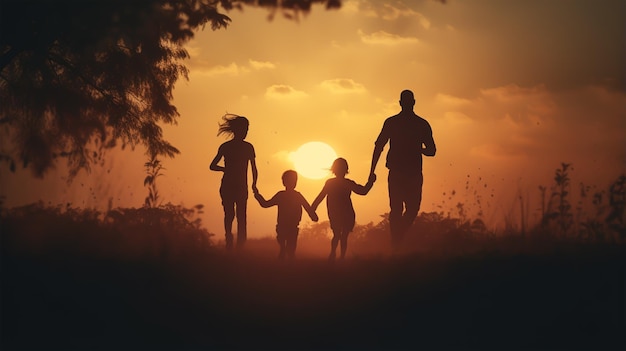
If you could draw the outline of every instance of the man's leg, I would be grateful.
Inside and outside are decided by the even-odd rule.
[[[405,196],[404,201],[406,205],[406,209],[402,219],[403,234],[407,232],[413,223],[417,216],[420,208],[422,196],[423,175],[420,173],[415,175],[408,175],[406,183],[406,189],[404,192]]]
[[[237,248],[243,248],[244,245],[247,239],[247,199],[241,199],[236,202],[237,229]]]
[[[388,185],[390,205],[390,212],[389,217],[392,249],[395,251],[399,250],[403,229],[402,220],[404,207],[403,200],[404,196],[403,191],[404,193],[402,174],[390,170],[388,177]]]

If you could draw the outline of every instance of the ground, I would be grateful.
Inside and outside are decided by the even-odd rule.
[[[161,260],[94,258],[76,254],[27,254],[4,251],[2,260],[2,350],[154,350],[241,349],[261,350],[356,349],[364,350],[423,349],[455,350],[472,349],[583,349],[587,350],[624,349],[624,247],[620,245],[573,245],[549,252],[511,254],[494,251],[448,256],[413,253],[399,256],[350,256],[346,261],[330,264],[321,256],[303,251],[295,262],[278,262],[270,240],[251,241],[244,252],[228,253],[218,247],[202,253]]]

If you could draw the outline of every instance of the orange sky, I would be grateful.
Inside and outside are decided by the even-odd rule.
[[[164,159],[166,171],[157,182],[165,201],[190,206],[201,203],[207,208],[203,224],[222,239],[222,212],[218,191],[221,174],[207,169],[224,137],[217,137],[218,122],[225,112],[247,115],[251,123],[247,140],[255,146],[259,171],[259,190],[268,198],[281,188],[280,174],[293,166],[287,156],[305,142],[324,141],[351,165],[349,177],[362,184],[367,180],[373,144],[385,118],[398,112],[399,91],[410,88],[416,94],[416,112],[431,123],[438,150],[436,158],[425,158],[423,211],[450,210],[460,201],[471,211],[478,211],[477,199],[488,223],[497,227],[517,207],[515,198],[522,193],[534,214],[539,207],[538,185],[550,186],[554,171],[563,162],[573,163],[573,187],[581,183],[603,187],[626,170],[626,113],[624,27],[626,11],[623,1],[519,1],[513,0],[447,1],[445,5],[434,1],[371,1],[344,1],[340,11],[326,11],[319,6],[297,22],[277,16],[268,22],[266,10],[249,8],[229,13],[233,23],[225,30],[200,32],[188,46],[190,79],[178,82],[173,99],[181,115],[178,125],[165,127],[165,137],[182,151],[174,160]],[[141,206],[148,191],[143,187],[143,150],[110,152],[105,165],[80,176],[68,187],[61,167],[43,180],[32,180],[24,170],[14,174],[0,173],[6,205],[15,206],[40,200],[53,204],[71,202],[77,206],[106,208],[110,198],[114,206]],[[359,223],[377,222],[388,209],[384,159],[377,167],[378,181],[368,196],[352,195]],[[273,235],[277,209],[263,209],[251,198],[248,204],[249,236]],[[325,182],[301,177],[297,188],[311,202]],[[324,204],[317,210],[321,220],[327,220]]]

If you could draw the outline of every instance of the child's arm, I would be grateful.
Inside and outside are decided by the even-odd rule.
[[[223,156],[223,152],[221,146],[220,146],[216,155],[212,161],[209,168],[213,171],[219,171],[223,172],[225,171],[225,167],[218,165],[219,162]]]
[[[376,175],[372,173],[369,177],[368,182],[364,185],[365,186],[354,183],[355,187],[351,190],[357,194],[361,195],[365,195],[370,191],[373,186],[373,185],[376,180]]]
[[[269,201],[267,200],[256,190],[255,192],[254,190],[254,196],[255,198],[259,203],[261,207],[266,208],[276,205],[276,202],[275,197],[277,196],[272,197]]]
[[[327,194],[327,188],[326,183],[323,188],[315,199],[311,205],[313,211],[316,211],[317,208],[321,202],[325,197]]]
[[[317,222],[319,219],[315,211],[305,198],[302,195],[301,198],[302,204],[301,204],[306,211],[310,217],[314,222]]]

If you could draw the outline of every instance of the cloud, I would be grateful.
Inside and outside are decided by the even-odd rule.
[[[473,140],[468,140],[464,143],[471,148],[471,155],[492,160],[517,159],[522,155],[527,155],[532,152],[537,152],[542,146],[551,142],[554,138],[546,136],[558,131],[556,119],[559,112],[554,95],[542,85],[530,87],[522,87],[512,84],[504,86],[480,90],[478,95],[473,99],[469,99],[443,94],[436,95],[436,102],[444,107],[442,125],[447,127],[462,126],[467,136],[471,136]]]
[[[575,164],[577,176],[583,179],[594,179],[601,183],[626,169],[626,153],[624,149],[624,138],[626,127],[623,122],[624,107],[626,103],[626,95],[601,86],[590,86],[565,91],[548,89],[545,85],[526,86],[508,85],[483,89],[472,99],[439,94],[436,99],[438,107],[443,109],[437,115],[442,116],[431,121],[438,145],[444,145],[457,158],[456,162],[468,162],[485,170],[491,168],[498,172],[506,170],[514,175],[538,182],[543,175],[537,170],[547,170],[563,161]]]
[[[355,14],[360,16],[372,18],[379,18],[380,16],[376,10],[373,5],[366,1],[360,0],[349,0],[344,2],[343,1],[340,12],[341,11],[348,14],[355,15]]]
[[[290,161],[290,157],[293,152],[292,152],[285,150],[279,150],[279,151],[271,155],[271,157],[280,161]]]
[[[419,43],[418,39],[414,37],[404,37],[394,34],[389,33],[385,31],[378,31],[370,34],[366,34],[360,30],[358,30],[358,34],[360,37],[362,42],[366,44],[375,45],[389,45],[412,44]]]
[[[270,62],[257,61],[249,58],[247,65],[241,65],[234,62],[227,65],[220,65],[210,66],[205,62],[198,60],[192,61],[190,64],[192,74],[196,75],[209,76],[227,75],[232,76],[238,76],[249,73],[253,71],[257,71],[265,69],[275,69],[276,65]]]
[[[220,65],[214,66],[203,71],[197,73],[207,76],[226,75],[236,76],[243,72],[244,68],[241,68],[234,62],[226,66]]]
[[[478,157],[493,161],[514,161],[516,160],[521,161],[526,159],[526,155],[515,148],[507,145],[492,143],[487,143],[470,148],[470,154]]]
[[[490,106],[497,111],[504,111],[503,116],[507,116],[517,123],[537,124],[544,120],[552,118],[557,110],[557,106],[552,93],[543,85],[539,85],[531,87],[521,87],[515,84],[511,84],[505,86],[480,90],[480,99],[483,106]]]
[[[250,59],[249,62],[250,67],[255,70],[270,69],[275,69],[276,67],[274,63],[268,62],[257,61]]]
[[[480,90],[480,94],[485,97],[504,102],[510,102],[522,100],[526,100],[529,98],[546,96],[548,92],[544,84],[531,87],[521,87],[515,84],[510,84],[508,85],[499,87]]]
[[[309,96],[305,92],[299,91],[288,85],[272,85],[266,89],[265,97],[271,99],[284,99],[301,98]]]
[[[400,8],[394,6],[389,4],[383,4],[383,7],[378,11],[382,19],[390,21],[394,21],[402,17],[406,17],[416,19],[424,29],[430,29],[430,21],[422,14],[411,9],[406,7]]]
[[[334,94],[357,93],[361,93],[366,92],[365,87],[361,84],[355,82],[354,80],[345,78],[341,78],[337,79],[325,80],[319,84],[324,89]]]
[[[431,23],[429,19],[421,13],[417,12],[403,4],[399,3],[395,6],[391,4],[385,3],[378,1],[347,1],[342,5],[341,10],[350,14],[359,14],[365,17],[375,18],[379,18],[386,21],[396,21],[401,18],[405,18],[417,21],[423,29],[430,29]]]
[[[189,55],[192,59],[200,56],[201,52],[201,48],[198,46],[191,45],[187,45],[185,48],[187,51]]]
[[[444,117],[443,121],[445,126],[449,128],[459,126],[466,127],[472,124],[473,120],[465,114],[460,112],[448,112],[444,113]]]
[[[511,123],[529,126],[533,126],[553,119],[559,108],[554,93],[550,92],[543,84],[531,87],[523,87],[513,84],[479,90],[478,96],[471,99],[440,93],[435,96],[436,103],[444,108],[446,112],[457,112],[465,114],[474,120],[507,120]]]
[[[457,97],[450,95],[438,93],[435,98],[436,102],[443,104],[447,106],[452,106],[456,107],[469,104],[471,103],[471,100]]]

